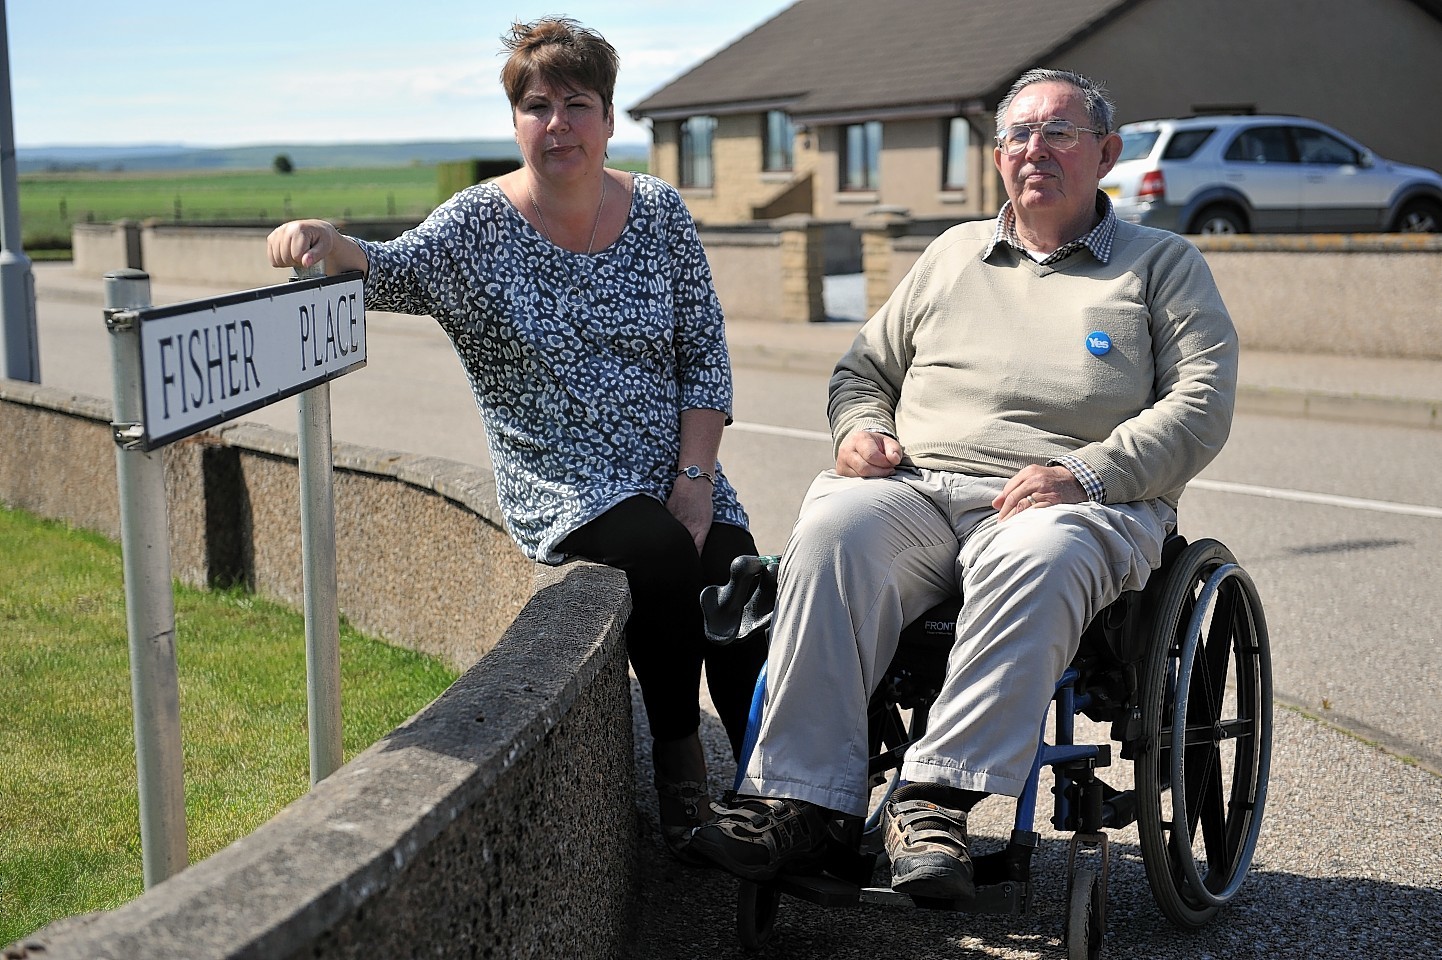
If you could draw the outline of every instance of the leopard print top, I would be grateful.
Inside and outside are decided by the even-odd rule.
[[[512,536],[530,558],[553,564],[566,559],[554,549],[567,535],[628,497],[640,494],[665,502],[676,479],[681,410],[701,407],[731,414],[732,384],[722,313],[694,224],[677,191],[657,178],[636,174],[627,224],[615,244],[591,255],[570,252],[550,243],[524,219],[497,185],[486,183],[463,190],[433,212],[424,223],[389,242],[358,241],[370,261],[365,287],[367,309],[433,316],[447,333],[464,367],[482,418],[496,475],[498,499]],[[747,516],[718,463],[714,493],[714,520],[746,527]]]

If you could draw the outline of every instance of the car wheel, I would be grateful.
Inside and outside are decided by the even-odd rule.
[[[1195,234],[1208,235],[1231,235],[1247,232],[1247,225],[1242,216],[1232,207],[1218,205],[1204,208],[1194,219],[1191,232]]]
[[[1442,205],[1433,200],[1422,198],[1407,202],[1399,212],[1393,224],[1393,232],[1424,233],[1432,233],[1442,231]]]

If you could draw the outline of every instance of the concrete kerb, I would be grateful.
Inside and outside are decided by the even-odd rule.
[[[1367,423],[1430,429],[1442,429],[1442,401],[1394,397],[1303,391],[1241,385],[1238,389],[1237,409],[1242,412],[1278,415],[1346,422]]]

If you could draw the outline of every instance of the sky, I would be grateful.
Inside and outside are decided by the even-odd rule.
[[[540,4],[529,0],[291,0],[2,0],[6,12],[14,134],[16,146],[175,144],[196,146],[511,138],[510,110],[499,82],[501,38],[513,21],[565,14],[601,32],[620,54],[615,143],[649,144],[649,129],[628,119],[627,108],[791,5],[791,0],[571,0]]]

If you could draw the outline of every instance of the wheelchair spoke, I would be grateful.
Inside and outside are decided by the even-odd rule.
[[[1200,669],[1194,671],[1188,711],[1202,723],[1212,724],[1219,718],[1226,685],[1226,677],[1232,646],[1235,622],[1233,614],[1234,604],[1233,590],[1223,589],[1219,593],[1206,640],[1199,651]]]
[[[1206,859],[1210,867],[1208,877],[1225,877],[1231,857],[1227,841],[1226,816],[1221,769],[1222,758],[1220,752],[1214,748],[1209,750],[1189,752],[1188,767],[1196,769],[1195,775],[1189,771],[1187,795],[1189,832],[1195,838],[1197,830],[1201,830]],[[1193,758],[1194,753],[1204,755]]]
[[[1212,540],[1189,544],[1174,560],[1159,608],[1142,696],[1144,739],[1138,753],[1137,780],[1138,826],[1148,878],[1159,907],[1173,922],[1189,930],[1203,925],[1235,894],[1249,868],[1258,834],[1270,754],[1270,665],[1265,624],[1253,584],[1226,548]]]

